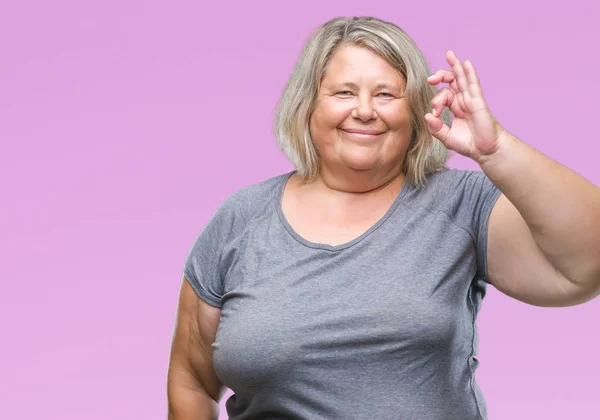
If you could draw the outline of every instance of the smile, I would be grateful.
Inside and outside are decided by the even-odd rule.
[[[349,129],[342,129],[340,130],[351,135],[356,137],[368,139],[376,137],[384,133],[382,132],[371,130]]]

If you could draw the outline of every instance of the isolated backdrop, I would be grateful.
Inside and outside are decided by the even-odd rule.
[[[448,48],[475,64],[491,111],[509,131],[600,186],[598,111],[598,53],[600,5],[592,0],[561,2],[510,0],[493,2],[469,1],[236,1],[56,1],[2,0],[0,7],[0,283],[0,417],[8,419],[83,420],[166,419],[166,376],[169,350],[184,259],[195,237],[223,199],[235,190],[293,169],[276,147],[271,128],[274,107],[304,42],[318,25],[335,16],[370,15],[393,21],[408,32],[424,52],[432,69],[448,68],[443,55]],[[600,372],[600,299],[574,308],[541,309],[517,302],[489,287],[479,318],[480,346],[477,379],[487,401],[490,419],[595,419]],[[464,157],[452,158],[451,167],[479,169]]]

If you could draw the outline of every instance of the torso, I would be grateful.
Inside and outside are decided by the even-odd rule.
[[[348,197],[328,197],[312,188],[305,188],[295,174],[290,178],[285,186],[282,201],[282,210],[288,222],[298,235],[311,242],[335,246],[347,243],[360,236],[367,231],[385,215],[394,201],[402,187],[402,182],[395,182],[376,194],[370,194],[363,197],[353,197],[349,201]]]
[[[478,365],[476,317],[486,290],[481,262],[485,261],[485,232],[489,210],[500,193],[483,174],[449,169],[427,176],[427,188],[415,188],[406,183],[385,215],[367,233],[356,237],[386,209],[385,200],[354,200],[351,212],[347,194],[309,195],[306,188],[284,190],[286,174],[246,188],[228,199],[198,237],[186,260],[186,272],[191,273],[198,296],[223,308],[213,347],[214,369],[222,383],[236,394],[226,401],[228,418],[302,418],[322,420],[334,418],[487,419],[485,402],[474,377]],[[292,230],[283,215],[283,208],[295,227],[309,239],[322,243],[308,243]],[[371,216],[363,210],[368,205],[374,209]],[[311,208],[310,202],[319,203],[319,208]],[[282,201],[282,192],[292,192]],[[347,205],[340,207],[340,197]]]

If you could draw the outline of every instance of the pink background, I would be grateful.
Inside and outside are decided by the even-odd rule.
[[[335,16],[371,15],[395,22],[413,37],[434,69],[445,68],[444,51],[454,49],[461,59],[471,59],[478,71],[488,103],[499,121],[515,135],[599,185],[597,112],[600,24],[598,2],[498,1],[495,5],[478,1],[337,1],[267,2],[45,1],[3,0],[0,4],[0,88],[1,278],[0,417],[7,419],[165,419],[167,364],[184,258],[197,234],[222,200],[236,189],[293,169],[276,148],[271,128],[274,106],[305,40],[318,25]],[[490,419],[529,419],[600,418],[597,401],[600,373],[600,300],[570,308],[536,308],[508,298],[490,287],[479,316],[480,350],[477,380],[486,397]],[[449,162],[452,167],[479,169],[467,159],[456,157]]]

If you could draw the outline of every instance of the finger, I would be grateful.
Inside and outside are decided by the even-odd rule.
[[[469,86],[469,91],[471,95],[476,96],[483,96],[481,86],[475,69],[470,60],[466,60],[464,64],[464,68]]]
[[[435,95],[431,102],[432,106],[432,115],[435,117],[440,118],[445,106],[448,107],[455,117],[461,118],[465,117],[465,109],[463,101],[465,96],[458,92],[458,93],[449,88],[443,88]]]
[[[452,71],[444,70],[437,70],[437,71],[427,78],[427,81],[433,84],[444,83],[448,83],[448,84],[454,81],[455,77],[454,73]]]
[[[454,73],[456,78],[456,82],[460,91],[464,92],[468,92],[468,84],[464,70],[462,64],[459,59],[453,51],[449,50],[446,55],[446,58]]]
[[[432,100],[432,113],[434,117],[439,117],[446,106],[450,108],[455,100],[455,96],[451,89],[447,88],[443,88],[436,94]]]
[[[456,79],[454,74],[452,71],[444,70],[438,70],[432,75],[427,78],[427,82],[432,85],[436,85],[440,83],[448,83],[453,92],[458,92],[458,87],[456,84]]]

